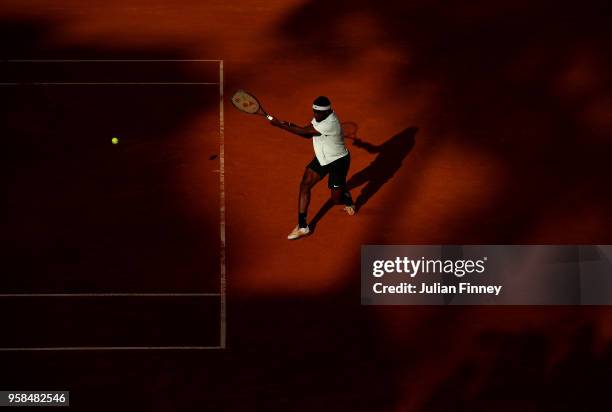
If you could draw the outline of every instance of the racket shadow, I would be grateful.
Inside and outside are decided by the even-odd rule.
[[[366,167],[351,176],[347,183],[349,191],[363,186],[354,203],[357,212],[394,176],[401,167],[404,160],[415,146],[415,138],[418,131],[418,127],[408,127],[378,146],[362,140],[354,134],[350,137],[353,146],[365,150],[369,153],[377,154],[376,158]],[[332,199],[328,199],[315,215],[309,224],[311,231],[315,230],[319,222],[334,206]],[[351,122],[355,132],[357,128],[355,124]]]

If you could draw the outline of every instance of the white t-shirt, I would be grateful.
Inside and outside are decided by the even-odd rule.
[[[348,151],[344,144],[344,139],[341,124],[336,114],[333,111],[327,118],[318,123],[313,117],[311,124],[321,135],[312,137],[315,155],[321,165],[326,165],[348,154]]]

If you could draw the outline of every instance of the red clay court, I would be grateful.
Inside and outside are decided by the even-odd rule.
[[[427,2],[253,1],[89,1],[8,0],[0,4],[0,98],[6,195],[2,220],[3,280],[0,295],[4,326],[0,341],[0,390],[71,390],[71,409],[104,412],[120,404],[133,411],[264,410],[440,411],[445,410],[591,410],[604,402],[610,367],[611,312],[605,307],[364,307],[359,302],[360,246],[370,244],[610,244],[612,231],[609,158],[612,153],[610,8],[608,2],[558,3],[513,1],[435,5]],[[271,114],[303,125],[310,121],[312,98],[325,93],[351,136],[345,141],[353,159],[348,183],[361,208],[355,217],[325,206],[329,193],[323,181],[314,189],[309,216],[316,224],[314,234],[292,243],[285,238],[295,223],[297,192],[303,169],[312,157],[312,143],[270,127],[266,121],[236,112],[226,98],[239,87],[254,92]]]

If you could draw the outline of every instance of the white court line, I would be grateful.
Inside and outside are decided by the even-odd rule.
[[[5,59],[0,61],[7,63],[76,63],[99,62],[145,62],[143,63],[152,62],[223,62],[219,59]]]
[[[102,346],[100,347],[87,346],[83,347],[14,347],[0,348],[0,352],[5,351],[102,351],[125,350],[213,350],[224,349],[220,346]]]
[[[217,297],[222,295],[219,293],[15,293],[13,294],[0,294],[0,298],[35,297]]]
[[[0,297],[62,297],[127,296],[220,296],[220,346],[135,346],[73,347],[40,347],[18,348],[0,348],[0,351],[92,351],[127,350],[193,350],[226,349],[226,289],[225,236],[225,193],[224,170],[224,119],[223,96],[223,60],[219,59],[43,59],[10,59],[0,61],[6,63],[76,63],[99,62],[132,62],[136,63],[145,62],[219,62],[220,82],[214,82],[81,82],[43,82],[21,83],[0,83],[0,86],[41,85],[219,85],[220,97],[220,167],[219,171],[220,179],[220,275],[220,293],[168,294],[133,293],[65,294],[0,294]]]
[[[223,84],[224,80],[223,65],[223,59],[219,63],[219,89],[220,97],[219,101],[220,119],[219,140],[220,138],[220,152],[219,157],[220,161],[219,168],[220,198],[220,291],[221,295],[220,304],[220,322],[221,326],[220,341],[220,347],[226,348],[226,242],[225,219],[225,176],[224,153],[224,89]]]
[[[218,82],[14,82],[12,83],[0,83],[0,86],[14,86],[29,85],[33,86],[48,85],[153,85],[157,86],[162,85],[186,85],[190,86],[195,85],[218,85]]]

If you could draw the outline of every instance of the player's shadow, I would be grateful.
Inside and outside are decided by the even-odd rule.
[[[355,200],[355,207],[357,212],[391,179],[400,168],[404,160],[414,147],[416,134],[418,131],[418,127],[410,127],[393,136],[385,142],[379,145],[375,145],[364,141],[356,136],[357,126],[353,123],[342,123],[345,131],[345,138],[352,140],[352,146],[363,149],[372,154],[377,154],[376,158],[366,167],[353,175],[347,182],[348,189],[353,190],[365,184]],[[309,225],[313,231],[321,219],[335,204],[329,198],[313,218]]]

